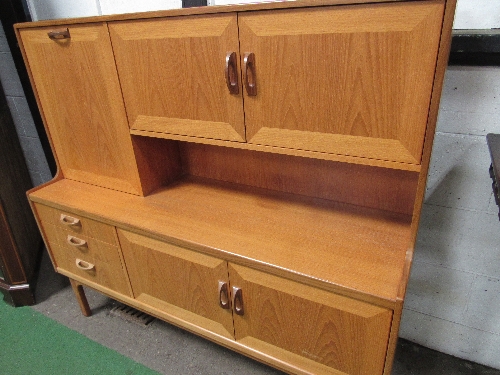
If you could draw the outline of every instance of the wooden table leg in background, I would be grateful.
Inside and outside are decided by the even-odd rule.
[[[91,316],[92,314],[91,310],[88,303],[82,284],[74,280],[70,279],[69,279],[75,295],[78,302],[83,315],[87,317]]]

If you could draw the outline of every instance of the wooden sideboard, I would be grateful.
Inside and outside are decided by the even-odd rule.
[[[281,370],[299,374],[390,374],[421,209],[446,63],[456,0],[389,1],[369,0],[297,1],[199,8],[20,24],[15,27],[60,171],[54,180],[28,194],[56,270],[70,278],[84,314],[91,314],[81,285],[89,286],[111,297]]]

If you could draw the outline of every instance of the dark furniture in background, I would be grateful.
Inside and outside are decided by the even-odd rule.
[[[7,102],[3,90],[0,85],[0,290],[3,294],[5,300],[12,305],[17,306],[34,304],[33,286],[41,254],[42,244],[40,235],[26,196],[26,191],[33,187]]]
[[[500,134],[491,134],[491,133],[487,135],[487,142],[491,157],[492,163],[490,167],[490,175],[493,181],[492,186],[496,203],[500,208],[500,189],[499,191],[500,183]],[[500,211],[499,213],[499,220],[500,218]]]

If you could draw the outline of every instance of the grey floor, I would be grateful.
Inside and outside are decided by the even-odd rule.
[[[256,374],[283,374],[278,371],[161,321],[157,320],[146,326],[132,323],[110,313],[111,309],[117,306],[116,302],[90,289],[85,289],[93,313],[91,317],[86,318],[81,313],[68,281],[65,277],[55,273],[45,252],[42,261],[36,292],[37,303],[34,309],[70,328],[162,374],[209,375]],[[500,375],[500,371],[459,359],[428,349],[405,340],[399,340],[392,375]]]

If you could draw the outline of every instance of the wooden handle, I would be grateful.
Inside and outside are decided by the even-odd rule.
[[[58,30],[55,30],[47,33],[50,39],[56,40],[67,39],[71,38],[70,33],[68,28],[64,29]]]
[[[226,57],[226,65],[225,70],[226,82],[229,92],[234,95],[239,94],[238,74],[237,65],[237,57],[236,52],[229,52]]]
[[[95,267],[95,265],[91,263],[87,262],[77,258],[76,260],[76,264],[77,268],[78,268],[85,271],[90,271],[94,269]]]
[[[81,239],[78,238],[71,235],[68,235],[67,238],[67,243],[72,246],[77,247],[85,247],[87,246],[87,242],[85,240]]]
[[[228,283],[223,281],[219,281],[218,285],[219,297],[219,305],[224,309],[230,309],[230,305],[229,292]]]
[[[244,307],[243,302],[242,289],[241,289],[237,287],[233,287],[232,289],[233,293],[233,304],[234,312],[238,315],[244,316]]]
[[[80,225],[80,220],[76,218],[69,216],[65,214],[61,214],[60,218],[60,222],[65,225],[70,226],[76,226]]]
[[[256,77],[255,57],[254,53],[245,53],[244,57],[245,73],[245,85],[248,96],[257,96]]]

